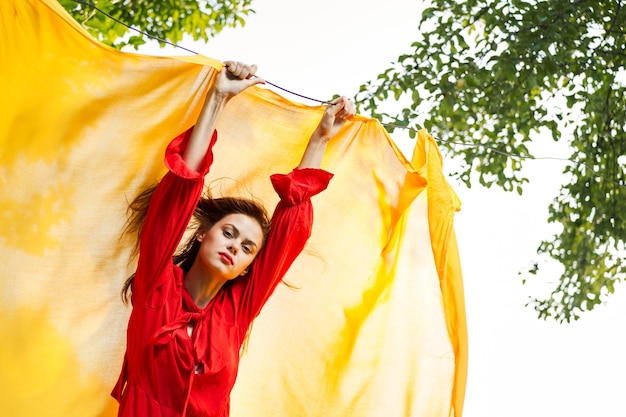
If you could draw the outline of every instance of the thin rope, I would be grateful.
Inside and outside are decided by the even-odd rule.
[[[587,168],[591,172],[595,172],[592,166],[566,158],[552,157],[538,157],[527,155],[516,154],[502,151],[491,146],[483,144],[474,144],[445,140],[436,138],[437,141],[457,145],[472,147],[480,147],[501,155],[520,159],[561,161]],[[92,8],[102,14],[133,31],[150,38],[196,55],[202,55],[197,52],[140,30],[114,17],[93,4],[82,0],[71,0],[77,3]],[[267,84],[289,94],[315,102],[329,105],[333,105],[333,103],[323,100],[312,98],[285,88],[264,79]],[[406,129],[418,133],[416,129],[406,126],[397,125],[380,121],[381,125],[396,128]],[[600,175],[596,175],[595,177],[620,186],[626,186],[624,183],[608,179]]]
[[[282,87],[275,84],[264,79],[265,82],[270,85],[283,91],[296,96],[309,100],[321,103],[321,104],[334,105],[332,102],[316,99],[300,94]]]
[[[196,55],[200,55],[196,52],[191,50],[184,47],[150,34],[142,31],[114,17],[108,13],[91,3],[85,1],[79,0],[71,0],[74,2],[85,6],[90,7],[114,21],[140,34],[169,45],[186,51]]]
[[[197,52],[148,33],[134,27],[114,17],[93,4],[82,0],[73,0],[74,2],[85,6],[90,7],[114,21],[140,34],[148,37],[157,41],[191,53],[195,55],[202,55]],[[290,94],[312,101],[323,104],[332,105],[333,103],[323,100],[315,99],[287,89],[271,82],[263,78],[265,83]],[[256,75],[255,78],[259,78]]]

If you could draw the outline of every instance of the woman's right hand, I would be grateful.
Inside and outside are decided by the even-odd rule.
[[[231,98],[238,94],[250,86],[258,84],[265,84],[264,80],[255,76],[257,66],[235,61],[224,61],[224,67],[218,75],[214,85],[214,94],[218,94],[225,98]]]

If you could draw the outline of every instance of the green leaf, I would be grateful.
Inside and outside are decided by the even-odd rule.
[[[626,233],[626,163],[626,87],[622,77],[626,70],[626,45],[624,20],[615,2],[545,0],[538,2],[515,0],[493,0],[487,4],[473,0],[433,0],[422,15],[420,22],[422,41],[417,41],[378,80],[376,89],[362,89],[356,99],[367,103],[373,111],[391,98],[407,100],[397,117],[412,124],[423,118],[423,125],[434,135],[451,141],[492,146],[505,153],[529,156],[527,141],[568,140],[574,162],[564,168],[564,183],[549,209],[548,222],[556,224],[562,231],[538,243],[538,255],[550,257],[561,263],[564,272],[558,277],[541,277],[535,269],[527,273],[534,279],[549,279],[557,283],[546,299],[532,299],[529,303],[543,319],[551,318],[559,322],[577,320],[580,314],[602,303],[614,291],[615,283],[626,281],[626,260],[624,256]],[[487,151],[481,146],[458,146],[442,142],[440,146],[463,165],[456,176],[469,187],[476,180],[485,187],[496,185],[507,191],[523,192],[523,184],[529,181],[518,174],[527,161]],[[391,69],[402,62],[404,70],[396,73]],[[469,45],[465,37],[471,33],[476,40]],[[427,115],[415,110],[426,108],[429,103]]]
[[[245,17],[254,12],[250,7],[252,0],[213,0],[209,1],[189,0],[168,1],[156,0],[128,0],[121,2],[114,0],[93,0],[94,4],[100,9],[128,25],[153,36],[174,43],[179,42],[185,33],[191,35],[194,40],[201,40],[207,41],[225,28],[245,25]],[[124,39],[131,29],[117,23],[90,7],[68,0],[59,1],[80,24],[101,41],[118,49],[128,44],[137,47],[142,43],[136,39]],[[145,37],[133,31],[131,37]]]

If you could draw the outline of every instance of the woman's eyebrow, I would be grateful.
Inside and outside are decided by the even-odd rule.
[[[240,234],[240,232],[238,228],[234,225],[229,223],[226,223],[225,225],[233,229],[233,233],[235,236],[239,236]],[[242,242],[250,244],[255,246],[255,248],[258,248],[258,244],[252,240],[248,239],[246,239]]]
[[[248,239],[244,240],[243,243],[246,243],[252,245],[256,248],[258,247],[257,243],[252,240]]]
[[[240,233],[239,230],[235,225],[228,223],[226,223],[225,226],[230,227],[233,231],[233,232],[237,237]]]

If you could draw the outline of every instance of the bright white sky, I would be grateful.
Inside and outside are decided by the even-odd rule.
[[[524,307],[529,295],[546,294],[547,287],[540,281],[522,286],[518,273],[537,259],[536,249],[542,239],[550,238],[555,229],[547,226],[547,207],[558,191],[565,162],[551,161],[530,161],[524,173],[531,179],[522,197],[495,189],[485,189],[477,185],[469,189],[450,180],[463,203],[462,211],[456,215],[455,223],[463,264],[469,334],[470,359],[464,417],[598,417],[623,416],[623,397],[626,390],[626,289],[622,283],[606,305],[586,314],[576,323],[559,325],[553,322],[539,321],[532,309]],[[245,61],[259,65],[258,75],[283,87],[314,98],[328,99],[334,94],[354,95],[362,83],[375,77],[399,55],[411,51],[410,44],[416,37],[421,2],[405,0],[345,0],[279,1],[257,0],[252,4],[257,13],[249,17],[245,28],[229,29],[207,44],[185,42],[180,45],[216,59]],[[547,141],[537,141],[535,156],[569,156]],[[543,281],[554,282],[558,277],[559,265],[544,263]],[[400,131],[392,135],[400,147],[410,155],[413,143]],[[184,51],[146,49],[144,53],[182,55]],[[444,153],[444,170],[454,164]],[[281,93],[294,101],[310,102]]]

